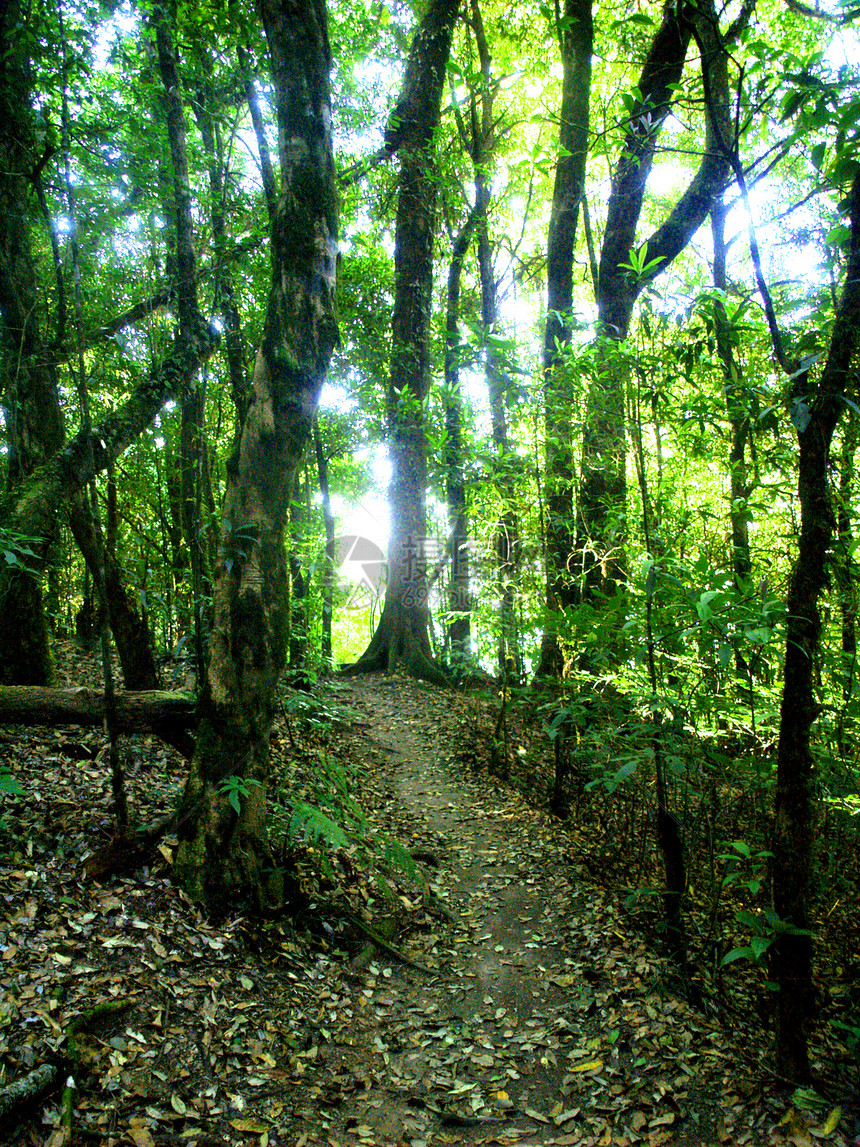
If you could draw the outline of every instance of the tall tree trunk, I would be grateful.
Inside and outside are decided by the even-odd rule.
[[[835,573],[841,618],[842,686],[843,700],[847,703],[852,696],[856,672],[857,646],[856,628],[857,622],[857,590],[854,560],[852,556],[853,533],[852,524],[851,500],[854,495],[855,457],[858,441],[858,420],[855,410],[849,406],[847,414],[847,425],[844,432],[839,470],[839,498],[837,516],[838,553],[835,562]]]
[[[236,457],[230,467],[222,514],[220,552],[214,580],[213,628],[195,752],[180,811],[175,874],[191,898],[216,910],[248,903],[258,906],[282,899],[282,882],[273,867],[265,831],[269,732],[274,711],[276,686],[285,664],[288,609],[284,541],[289,502],[337,333],[334,312],[337,224],[329,88],[330,55],[324,0],[259,0],[268,43],[279,136],[281,188],[272,230],[272,277],[265,326],[254,369],[251,398]]]
[[[365,653],[353,667],[354,671],[388,669],[401,664],[412,674],[442,683],[446,679],[433,663],[429,637],[429,611],[425,544],[427,466],[424,421],[429,378],[429,336],[431,309],[433,247],[437,192],[431,140],[439,120],[445,68],[460,0],[433,0],[414,36],[404,82],[404,94],[390,122],[387,143],[397,147],[401,161],[395,242],[395,298],[392,329],[392,354],[388,395],[389,443],[392,465],[390,492],[391,519],[386,594],[381,619]]]
[[[187,153],[185,116],[181,99],[181,87],[171,32],[163,9],[156,9],[154,16],[156,46],[164,93],[165,114],[171,158],[172,192],[176,237],[177,306],[181,339],[189,339],[202,324],[196,289],[196,258],[193,240],[193,223]],[[185,375],[180,400],[180,499],[182,527],[191,562],[196,671],[198,681],[202,678],[204,667],[202,604],[210,589],[201,511],[204,474],[204,431],[206,388],[198,370]]]
[[[35,192],[40,170],[53,154],[46,140],[42,156],[37,153],[26,23],[18,0],[11,0],[0,7],[0,114],[0,341],[3,403],[6,415],[8,448],[7,485],[12,488],[58,451],[65,437],[53,356],[45,344],[39,323],[45,312],[31,242],[31,219],[39,214]],[[0,683],[46,685],[52,678],[49,630],[42,599],[41,571],[22,568],[5,571],[0,582]],[[44,545],[45,555],[53,535],[53,521]]]
[[[818,602],[827,580],[827,561],[835,524],[828,483],[829,452],[834,430],[846,405],[851,361],[860,344],[860,175],[855,174],[850,195],[851,245],[842,292],[831,337],[827,361],[809,406],[809,422],[799,436],[798,488],[801,514],[800,540],[788,591],[784,681],[781,707],[773,840],[773,887],[775,911],[789,930],[777,932],[772,949],[772,977],[779,985],[777,1047],[780,1074],[797,1084],[809,1081],[808,1030],[814,1006],[811,922],[815,840],[813,777],[814,762],[810,746],[811,729],[819,711],[814,694],[814,667],[820,644],[821,621]]]
[[[568,380],[563,367],[563,349],[570,339],[574,254],[580,207],[584,194],[588,147],[593,43],[592,0],[565,0],[563,28],[558,28],[563,70],[558,157],[555,177],[547,247],[547,315],[544,339],[546,496],[546,601],[549,618],[542,636],[538,675],[560,675],[565,660],[557,637],[558,613],[573,604],[576,594],[576,581],[570,565],[574,549],[574,483],[571,440],[569,431],[571,402]]]
[[[496,529],[495,546],[496,572],[500,602],[498,657],[499,672],[503,677],[512,673],[519,680],[522,675],[522,660],[517,634],[515,595],[519,543],[517,514],[513,499],[507,417],[508,413],[507,378],[492,338],[498,334],[498,291],[489,230],[490,170],[494,132],[494,89],[491,72],[492,61],[486,37],[479,2],[470,0],[471,25],[479,58],[481,81],[477,94],[473,92],[471,102],[471,154],[475,176],[477,246],[484,348],[485,373],[491,416],[493,442],[497,460],[496,484],[504,502]]]

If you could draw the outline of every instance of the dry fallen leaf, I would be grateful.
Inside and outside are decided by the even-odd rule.
[[[245,1132],[251,1132],[257,1134],[263,1134],[269,1131],[268,1125],[257,1119],[249,1118],[245,1119],[230,1120],[230,1124],[234,1129]]]
[[[570,1068],[571,1073],[579,1073],[592,1072],[602,1070],[604,1065],[602,1059],[596,1059],[580,1063]]]
[[[134,1117],[129,1120],[128,1133],[136,1147],[155,1147],[155,1142],[144,1120],[140,1117]]]

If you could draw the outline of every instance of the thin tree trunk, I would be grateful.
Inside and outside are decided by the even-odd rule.
[[[739,585],[744,585],[750,576],[751,566],[749,544],[749,515],[748,502],[750,494],[746,468],[745,445],[750,432],[749,416],[744,403],[744,386],[734,354],[725,305],[717,299],[713,307],[717,341],[717,348],[724,374],[724,390],[731,433],[731,442],[729,458],[730,486],[730,505],[729,512],[732,540],[732,565]],[[726,213],[724,198],[720,196],[715,199],[711,212],[712,234],[714,250],[713,278],[715,287],[725,293],[728,288],[726,265],[725,221]]]
[[[854,563],[852,556],[853,538],[851,500],[854,495],[855,457],[858,441],[858,420],[855,410],[849,406],[847,414],[847,423],[843,437],[839,471],[839,498],[837,514],[837,536],[838,542],[835,571],[841,622],[842,686],[843,700],[847,703],[852,696],[856,671],[857,649],[856,625],[857,621],[857,592]]]
[[[459,373],[461,356],[459,326],[461,283],[463,265],[474,231],[478,208],[476,204],[454,240],[448,272],[446,303],[445,385],[443,394],[446,432],[444,459],[449,534],[451,539],[451,573],[449,587],[449,608],[451,617],[447,625],[448,660],[455,675],[464,671],[472,660],[471,637],[471,616],[469,532],[462,426],[462,397]]]
[[[332,629],[334,594],[336,578],[335,561],[336,545],[335,520],[332,508],[328,475],[328,462],[317,417],[314,423],[313,433],[315,453],[325,535],[325,548],[322,599],[321,644],[321,655],[324,666],[329,667],[332,661]]]
[[[307,512],[305,499],[297,490],[290,503],[289,519],[290,523],[289,554],[289,647],[288,662],[290,670],[299,671],[305,667],[309,634],[308,601],[309,593],[308,577],[302,561],[303,537],[307,519]]]
[[[237,438],[247,411],[249,395],[249,381],[245,355],[245,348],[233,279],[226,258],[229,244],[227,235],[226,216],[227,211],[225,181],[226,174],[220,133],[215,114],[215,95],[212,84],[202,79],[198,84],[194,112],[206,156],[210,198],[210,214],[215,254],[214,294],[224,329],[224,341],[231,395],[234,403]],[[205,69],[210,61],[203,59],[200,66]]]
[[[811,1075],[807,1040],[814,1004],[811,922],[815,833],[814,764],[810,744],[811,729],[819,711],[814,694],[814,667],[820,644],[821,620],[818,601],[826,583],[828,555],[835,524],[828,483],[829,452],[834,430],[845,408],[851,361],[860,344],[860,175],[855,175],[850,194],[851,245],[843,288],[830,341],[827,361],[809,407],[809,422],[799,436],[798,488],[801,512],[801,533],[787,599],[786,647],[774,805],[773,860],[774,908],[788,931],[778,930],[772,949],[772,978],[779,984],[777,1042],[779,1071],[794,1083],[807,1083]]]
[[[176,233],[176,268],[179,335],[184,340],[191,338],[202,324],[196,289],[196,258],[193,240],[193,223],[187,153],[185,117],[181,99],[181,87],[170,29],[162,11],[158,10],[154,18],[159,67],[164,90],[164,105],[171,159],[173,204]],[[180,401],[180,501],[182,526],[191,561],[196,670],[198,681],[203,677],[204,669],[202,602],[211,587],[207,569],[205,542],[201,517],[201,484],[203,480],[204,428],[206,389],[198,371],[192,371],[185,376]],[[223,229],[218,237],[223,242]]]

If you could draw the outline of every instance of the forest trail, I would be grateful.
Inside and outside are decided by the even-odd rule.
[[[2,730],[0,758],[12,763],[25,795],[4,803],[0,841],[0,1089],[68,1049],[67,1032],[76,1029],[79,1058],[71,1140],[120,1147],[432,1147],[481,1144],[718,1147],[822,1142],[847,1147],[832,1111],[799,1112],[768,1074],[767,1048],[744,1048],[725,1028],[671,993],[671,971],[609,889],[575,866],[577,824],[562,826],[486,771],[495,702],[394,677],[371,676],[329,683],[314,696],[288,695],[272,736],[273,768],[285,794],[310,798],[328,764],[354,779],[352,796],[366,811],[367,822],[350,846],[330,853],[330,878],[324,875],[326,848],[314,842],[295,847],[306,908],[260,920],[241,913],[215,923],[198,913],[172,882],[170,837],[143,862],[98,880],[87,874],[87,857],[112,839],[112,797],[97,730]],[[141,823],[152,823],[175,805],[187,765],[151,738],[129,738],[125,748],[130,804]],[[68,1147],[54,1090],[0,1129],[2,1147]],[[387,892],[377,883],[384,841],[396,840],[417,858],[418,873],[390,872]],[[397,926],[387,947],[367,944],[367,926]]]
[[[774,1113],[746,1108],[757,1072],[736,1049],[701,1016],[662,987],[665,965],[632,933],[608,896],[576,879],[565,833],[545,814],[529,807],[518,794],[484,776],[469,776],[451,763],[464,726],[444,693],[401,679],[370,676],[350,682],[350,704],[368,740],[387,800],[383,820],[411,851],[434,861],[427,871],[431,886],[450,915],[450,925],[407,946],[410,958],[432,968],[428,976],[377,951],[358,988],[358,1017],[333,1026],[331,1047],[316,1057],[305,1079],[324,1101],[333,1080],[351,1080],[352,1099],[327,1115],[324,1135],[312,1130],[296,1141],[420,1146],[432,1144],[676,1144],[733,1143],[736,1119],[741,1142],[775,1142],[764,1130]]]

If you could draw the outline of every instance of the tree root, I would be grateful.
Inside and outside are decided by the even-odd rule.
[[[381,936],[357,917],[341,909],[338,913],[354,927],[361,932],[378,948],[405,965],[423,973],[434,976],[438,974],[437,970],[414,961],[403,952]]]
[[[0,1121],[7,1123],[17,1110],[38,1101],[56,1086],[61,1077],[66,1077],[62,1101],[61,1124],[70,1133],[73,1113],[75,1085],[73,1074],[78,1070],[79,1058],[77,1037],[106,1018],[120,1014],[134,1006],[133,1001],[114,1001],[104,1002],[74,1018],[65,1028],[66,1042],[65,1054],[58,1062],[44,1064],[8,1084],[0,1089]]]
[[[44,1064],[0,1089],[0,1121],[6,1121],[14,1111],[28,1103],[34,1103],[54,1087],[61,1074],[61,1066],[57,1064]]]
[[[120,832],[113,836],[108,843],[89,856],[84,863],[84,869],[89,879],[101,882],[111,875],[131,871],[143,863],[149,856],[156,843],[175,826],[177,812],[172,812],[153,824],[132,832]]]

